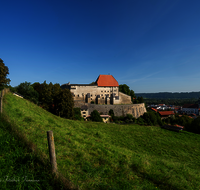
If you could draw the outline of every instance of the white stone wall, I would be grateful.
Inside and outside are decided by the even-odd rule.
[[[101,98],[102,102],[105,102],[105,100],[107,93],[111,98],[111,94],[114,93],[115,93],[117,97],[119,94],[119,88],[117,87],[106,87],[90,86],[71,86],[71,90],[70,91],[75,94],[74,99],[75,100],[85,100],[87,94],[90,93],[90,101],[88,102],[95,101],[97,95],[100,95],[100,100]]]

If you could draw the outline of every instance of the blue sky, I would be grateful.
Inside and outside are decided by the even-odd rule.
[[[124,0],[39,0],[18,1],[10,0],[0,2],[0,57],[8,67],[10,73],[7,77],[11,79],[11,85],[16,86],[23,82],[48,82],[63,84],[68,82],[73,83],[87,84],[95,81],[100,74],[112,74],[120,84],[127,84],[135,93],[162,92],[184,92],[199,91],[200,71],[200,0],[194,0]]]

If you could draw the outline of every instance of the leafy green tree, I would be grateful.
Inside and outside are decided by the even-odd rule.
[[[24,96],[24,98],[29,100],[36,104],[38,104],[39,94],[38,95],[37,91],[35,91],[33,87],[32,87],[30,82],[25,81],[24,83],[19,83],[21,84],[16,87],[16,91],[20,94]]]
[[[113,120],[114,114],[114,113],[113,109],[110,109],[109,112],[109,114]]]
[[[91,112],[91,120],[97,122],[103,122],[103,120],[100,115],[98,111],[97,110],[93,110],[95,111]]]
[[[57,114],[56,113],[58,110],[58,105],[56,100],[57,96],[61,93],[62,89],[60,88],[60,84],[57,83],[53,85],[51,89],[51,95],[53,100],[53,104],[51,104],[50,110],[53,114]]]
[[[130,114],[126,114],[125,121],[126,123],[135,122],[135,118],[133,117],[134,116]]]
[[[130,89],[128,85],[124,84],[120,85],[119,86],[119,91],[125,94],[130,95]]]
[[[159,125],[161,126],[163,124],[161,119],[158,113],[151,111],[149,111],[145,113],[144,112],[143,116],[140,117],[143,118],[143,119],[146,124],[156,126],[154,125]]]
[[[88,85],[95,85],[96,83],[97,82],[93,82]]]
[[[74,102],[71,92],[70,93],[69,89],[63,89],[56,98],[56,101],[55,99],[57,106],[58,104],[58,108],[57,112],[59,116],[69,119],[73,119],[74,117],[74,111],[73,106],[74,108]]]
[[[2,89],[7,85],[10,83],[10,79],[8,78],[7,77],[8,73],[9,75],[9,70],[7,66],[6,67],[2,59],[0,57],[0,89]]]
[[[81,109],[78,107],[72,109],[74,109],[74,119],[77,120],[84,120],[81,115]]]
[[[14,93],[15,91],[16,93],[16,87],[12,87],[11,85],[6,85],[5,87],[10,89],[10,91]]]
[[[130,96],[131,96],[131,101],[134,103],[138,103],[136,99],[136,97],[133,90],[130,90],[130,87],[128,85],[124,84],[120,85],[119,86],[119,91]]]
[[[144,125],[145,122],[143,118],[141,117],[140,117],[136,119],[136,123],[142,125]]]
[[[189,124],[187,124],[185,128],[187,129],[185,130],[195,133],[200,134],[200,117],[199,117],[195,119]]]

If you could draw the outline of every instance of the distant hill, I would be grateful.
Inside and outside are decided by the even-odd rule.
[[[136,97],[138,97],[142,96],[143,98],[154,99],[193,99],[191,98],[198,99],[200,96],[200,92],[173,92],[175,93],[169,92],[160,92],[158,93],[135,93]]]

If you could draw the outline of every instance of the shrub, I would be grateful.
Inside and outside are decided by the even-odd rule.
[[[74,119],[77,120],[83,120],[82,116],[81,115],[81,109],[79,108],[73,108],[74,110]]]
[[[91,112],[91,120],[94,121],[99,122],[103,122],[103,121],[98,111],[97,110],[93,110],[95,111]]]
[[[114,113],[113,109],[110,109],[109,112],[109,114],[113,120],[114,114]]]
[[[143,121],[142,117],[139,117],[136,121],[137,124],[144,125],[144,119]]]

